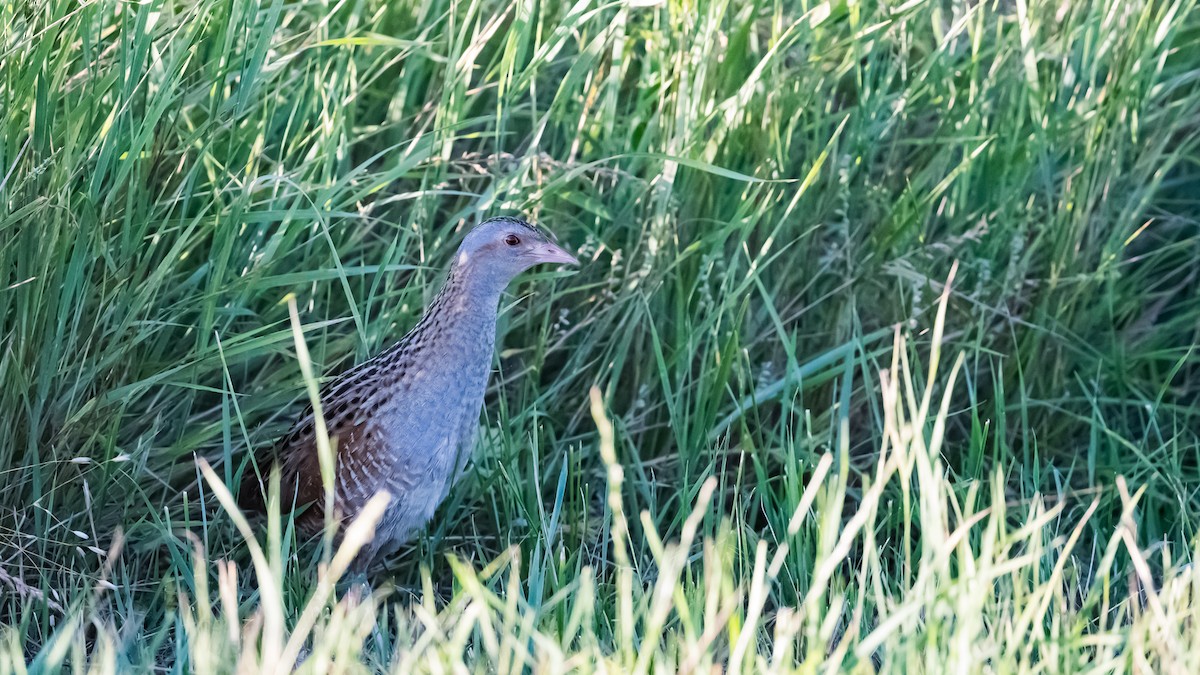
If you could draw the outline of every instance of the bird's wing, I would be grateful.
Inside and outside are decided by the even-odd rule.
[[[374,493],[379,490],[378,477],[384,473],[380,468],[386,454],[381,451],[383,441],[377,427],[360,418],[355,419],[348,416],[331,419],[328,429],[330,445],[335,457],[333,487],[338,520],[357,514]],[[321,506],[325,497],[315,431],[298,438],[288,445],[280,473],[286,477],[282,484],[291,488],[291,492],[284,494],[284,500],[297,507],[314,504],[297,517],[298,526],[307,531],[316,531],[322,528],[324,511]]]
[[[262,474],[250,467],[245,471],[239,494],[239,504],[243,509],[261,513],[266,511],[265,496],[270,467],[278,465],[281,476],[281,508],[285,513],[323,499],[323,490],[317,444],[316,420],[310,403],[289,431],[257,465]],[[363,449],[378,440],[363,410],[371,405],[371,393],[378,390],[378,371],[369,367],[369,360],[348,371],[323,387],[320,396],[327,434],[336,453],[336,466],[345,463],[347,457],[364,455]]]
[[[445,447],[459,442],[455,435],[436,437],[427,430],[440,428],[433,420],[413,425],[415,429],[396,447],[390,447],[386,432],[368,416],[354,418],[343,416],[331,419],[328,434],[337,459],[334,480],[334,502],[337,520],[345,521],[357,515],[369,499],[380,491],[387,491],[393,498],[388,510],[395,530],[404,535],[425,523],[445,496],[449,484],[446,479],[451,472],[444,464],[454,459],[455,452],[446,452]],[[281,468],[285,510],[311,505],[296,516],[296,523],[302,532],[315,533],[324,527],[324,494],[315,432],[305,432],[285,439]]]

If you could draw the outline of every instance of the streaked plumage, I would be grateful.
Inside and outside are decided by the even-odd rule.
[[[334,496],[337,517],[348,523],[377,491],[386,491],[392,497],[369,550],[359,554],[360,566],[402,544],[427,523],[461,473],[472,449],[492,361],[498,306],[502,292],[517,274],[539,263],[574,263],[575,259],[532,225],[515,218],[493,218],[478,225],[465,238],[454,259],[445,284],[416,326],[391,348],[348,371],[323,388],[320,396],[328,434],[336,449]],[[279,463],[285,507],[311,505],[296,517],[297,526],[305,533],[319,532],[324,525],[323,496],[313,414],[310,406],[276,447],[271,459]],[[240,489],[242,507],[262,511],[268,465],[264,463],[260,474],[248,468]]]

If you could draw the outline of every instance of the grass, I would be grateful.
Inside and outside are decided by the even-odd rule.
[[[0,544],[0,671],[213,672],[303,671],[744,671],[1197,672],[1200,471],[1200,17],[1194,0],[913,2],[728,1],[571,3],[411,0],[146,2],[27,0],[0,5]],[[223,500],[256,449],[281,435],[307,395],[301,365],[332,374],[375,353],[417,321],[462,230],[483,215],[517,211],[547,225],[586,262],[577,274],[532,273],[505,299],[496,369],[474,467],[422,537],[399,555],[373,595],[336,588],[339,556],[298,546],[284,520],[246,540]]]

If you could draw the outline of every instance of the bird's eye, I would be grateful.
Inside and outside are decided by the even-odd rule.
[[[505,243],[509,246],[515,246],[520,243],[520,239],[515,235],[510,234],[504,239]]]

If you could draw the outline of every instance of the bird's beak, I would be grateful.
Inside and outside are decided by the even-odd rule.
[[[552,242],[546,242],[535,250],[534,255],[538,263],[551,263],[577,265],[579,264],[578,260],[563,248]]]

